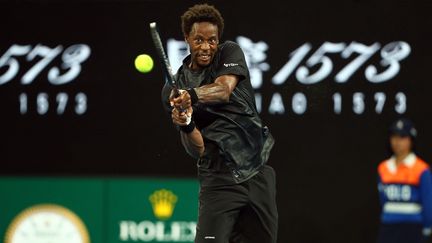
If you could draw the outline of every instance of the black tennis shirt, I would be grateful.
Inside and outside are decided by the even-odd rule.
[[[201,132],[204,139],[205,149],[203,156],[198,161],[198,176],[202,185],[222,185],[240,183],[254,176],[267,161],[274,141],[267,127],[263,125],[256,108],[254,93],[251,85],[249,72],[242,49],[236,42],[227,41],[219,45],[211,64],[198,71],[191,70],[189,66],[191,59],[190,55],[183,60],[183,64],[175,75],[179,88],[193,88],[213,83],[217,77],[224,75],[235,75],[239,76],[239,81],[232,93],[228,103],[208,104],[198,102],[193,105],[193,119],[197,127]],[[166,83],[162,91],[162,101],[167,111],[171,112],[168,99],[172,88]]]

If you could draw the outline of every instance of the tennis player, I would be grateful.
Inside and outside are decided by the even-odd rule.
[[[171,115],[173,123],[178,127],[182,143],[187,153],[197,159],[198,175],[200,184],[199,201],[199,215],[195,242],[199,243],[212,242],[225,243],[229,242],[276,243],[278,223],[278,214],[276,204],[276,188],[275,171],[267,163],[274,141],[267,127],[263,125],[256,108],[253,89],[251,85],[249,72],[242,49],[234,42],[228,41],[221,43],[221,39],[224,27],[224,21],[220,13],[215,7],[201,3],[190,8],[181,16],[183,35],[190,49],[190,55],[185,58],[176,75],[177,84],[181,88],[179,97],[174,97],[170,85],[165,85],[162,91],[162,101]]]

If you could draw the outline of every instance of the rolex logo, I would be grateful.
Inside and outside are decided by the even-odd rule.
[[[164,189],[163,189],[155,191],[153,194],[150,195],[149,200],[152,204],[153,212],[156,217],[161,220],[165,220],[171,217],[173,213],[177,200],[177,196],[172,192],[168,190]]]

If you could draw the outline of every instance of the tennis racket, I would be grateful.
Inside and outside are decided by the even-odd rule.
[[[171,86],[174,92],[175,97],[179,97],[180,93],[177,86],[170,63],[163,46],[157,26],[156,22],[152,22],[151,24],[150,22],[150,31],[153,42],[156,48],[157,53],[162,67],[162,69],[166,78],[166,82]]]

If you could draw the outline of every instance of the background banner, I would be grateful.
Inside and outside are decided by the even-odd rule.
[[[141,178],[131,179],[107,179],[95,178],[91,179],[77,178],[72,179],[35,177],[27,179],[6,177],[0,179],[0,193],[2,197],[0,204],[0,229],[1,239],[6,243],[29,242],[94,243],[117,242],[194,242],[198,203],[198,184],[196,180],[188,179]]]

